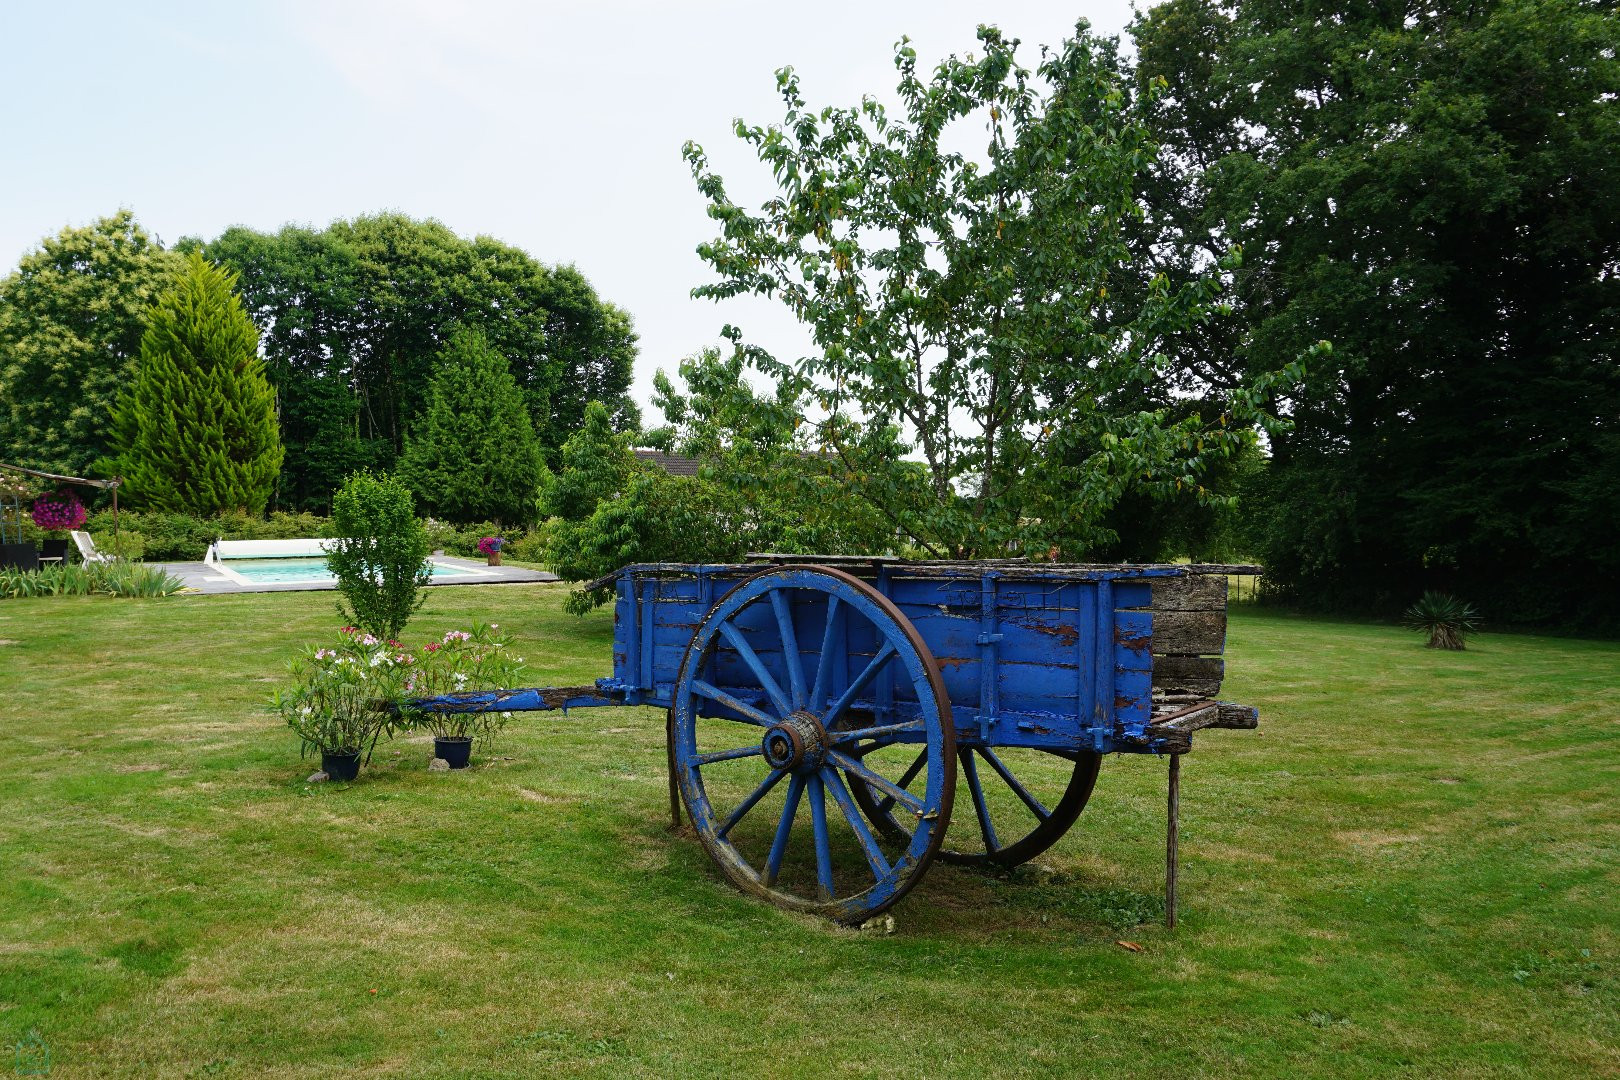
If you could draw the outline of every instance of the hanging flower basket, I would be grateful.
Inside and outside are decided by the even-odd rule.
[[[66,493],[48,493],[37,498],[33,503],[32,519],[37,528],[48,532],[76,530],[84,524],[88,516],[85,507],[76,496]]]

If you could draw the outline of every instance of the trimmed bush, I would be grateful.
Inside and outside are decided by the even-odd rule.
[[[286,539],[331,536],[332,530],[330,519],[310,514],[273,513],[267,520],[244,514],[228,514],[211,517],[153,511],[121,511],[118,530],[125,540],[123,554],[125,558],[143,557],[130,550],[127,535],[134,532],[142,538],[145,559],[167,561],[197,561],[203,558],[209,545],[217,539],[236,540]],[[100,550],[113,553],[113,519],[110,511],[103,510],[91,515],[85,525]]]
[[[422,522],[414,516],[414,498],[408,486],[391,476],[363,470],[354,474],[333,497],[333,522],[335,541],[326,558],[335,578],[341,596],[337,610],[356,625],[383,640],[399,639],[411,615],[419,608],[425,597],[423,590],[431,576],[430,543]]]

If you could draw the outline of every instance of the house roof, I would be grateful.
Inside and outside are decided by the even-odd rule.
[[[684,476],[697,476],[702,462],[695,458],[648,449],[635,449],[634,453],[639,460],[658,465],[671,475]]]

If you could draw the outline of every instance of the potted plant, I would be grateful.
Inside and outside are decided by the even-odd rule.
[[[511,689],[517,686],[524,659],[513,654],[511,640],[499,632],[498,624],[474,624],[471,630],[450,630],[439,640],[424,645],[403,682],[406,699],[405,714],[409,723],[434,734],[434,757],[446,761],[453,770],[468,766],[473,743],[491,741],[512,717],[512,712],[489,707],[457,712],[410,709],[410,700],[458,692]]]
[[[483,538],[478,542],[477,549],[487,557],[487,564],[491,566],[502,566],[501,550],[505,540],[501,537],[489,536]]]
[[[363,753],[368,758],[378,739],[398,726],[404,683],[417,658],[395,642],[384,642],[353,627],[344,627],[335,646],[309,649],[289,665],[292,685],[274,696],[273,703],[302,742],[301,753],[319,752],[323,771],[330,779],[352,781],[357,777]]]

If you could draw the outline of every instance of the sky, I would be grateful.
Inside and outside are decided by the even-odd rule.
[[[186,235],[211,239],[233,224],[271,232],[288,223],[315,226],[386,209],[438,220],[463,236],[486,234],[524,249],[544,263],[577,265],[603,297],[632,313],[641,341],[632,394],[646,407],[654,372],[715,343],[727,321],[778,355],[797,356],[805,338],[786,313],[762,300],[698,301],[688,293],[710,276],[693,249],[716,232],[680,152],[686,139],[700,142],[736,200],[757,203],[769,194],[769,174],[731,133],[731,122],[770,123],[783,117],[773,72],[791,64],[812,107],[857,104],[864,93],[892,101],[894,42],[909,35],[924,70],[945,55],[976,51],[975,27],[989,21],[1024,42],[1020,59],[1033,68],[1041,44],[1057,44],[1085,17],[1099,33],[1120,34],[1132,15],[1129,0],[1077,0],[1073,3],[824,1],[818,4],[601,2],[370,0],[197,3],[0,2],[0,65],[12,94],[0,120],[0,273],[49,235],[126,207],[167,245]]]

